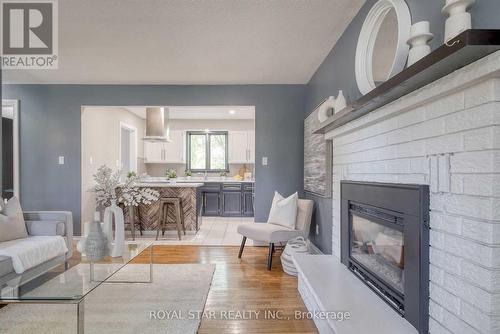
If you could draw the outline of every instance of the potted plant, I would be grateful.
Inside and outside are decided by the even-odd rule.
[[[110,221],[113,213],[115,217],[116,231],[117,238],[121,237],[119,230],[123,229],[123,212],[117,205],[116,198],[117,200],[116,190],[120,182],[120,171],[113,172],[112,168],[102,165],[93,176],[96,185],[91,189],[95,193],[96,207],[95,221],[90,223],[89,233],[82,242],[83,248],[87,257],[96,261],[104,257],[107,252],[108,243],[112,238],[112,228],[111,224],[107,223],[108,218]],[[104,233],[100,221],[100,212],[104,207]]]
[[[175,169],[167,169],[166,172],[166,177],[171,180],[172,180],[174,184],[175,183],[174,180],[175,179],[177,178],[177,173]]]
[[[228,177],[228,172],[224,171],[222,172],[220,172],[219,175],[222,179],[226,179],[227,175]]]
[[[191,179],[192,173],[190,170],[185,170],[185,174],[184,172],[186,179],[190,180],[188,179]]]

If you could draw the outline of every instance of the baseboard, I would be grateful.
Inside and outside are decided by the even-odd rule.
[[[310,254],[314,254],[323,255],[324,253],[315,245],[309,240],[309,248]]]

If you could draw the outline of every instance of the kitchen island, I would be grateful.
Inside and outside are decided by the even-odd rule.
[[[186,231],[198,231],[201,224],[201,201],[199,189],[205,184],[194,182],[190,183],[156,182],[151,182],[144,182],[136,184],[139,187],[145,187],[153,189],[160,193],[160,198],[165,197],[177,197],[181,198],[182,204],[182,209],[184,217],[184,223]],[[139,217],[135,217],[141,221],[140,222],[144,231],[156,231],[160,222],[160,200],[148,205],[144,204],[139,204]],[[174,221],[174,217],[173,210],[169,210],[169,221]],[[128,224],[129,221],[128,208],[125,208],[125,219]],[[166,230],[175,229],[175,225],[169,225]]]

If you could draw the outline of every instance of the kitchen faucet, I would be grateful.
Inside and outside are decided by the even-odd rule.
[[[197,175],[201,175],[202,176],[204,180],[206,180],[208,176],[208,173],[205,169],[204,173],[197,173]]]

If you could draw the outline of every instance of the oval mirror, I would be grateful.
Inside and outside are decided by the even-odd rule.
[[[356,79],[359,90],[362,94],[366,94],[376,87],[404,69],[408,55],[409,47],[406,43],[410,35],[411,21],[409,9],[404,0],[379,0],[372,8],[368,14],[361,30],[357,45],[355,62],[356,70]]]

